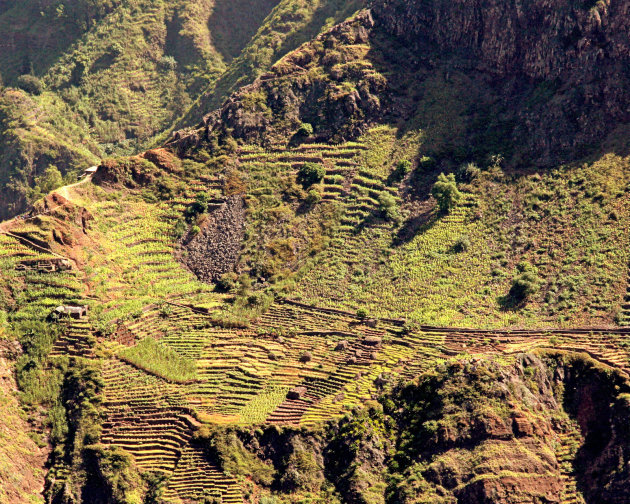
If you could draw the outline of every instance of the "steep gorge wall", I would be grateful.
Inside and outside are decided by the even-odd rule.
[[[199,435],[213,461],[225,469],[251,478],[260,496],[270,491],[294,498],[304,491],[320,492],[333,486],[342,502],[353,504],[413,503],[424,502],[443,504],[550,504],[571,501],[572,488],[566,488],[570,478],[586,504],[627,504],[628,500],[630,440],[627,419],[630,406],[627,378],[579,353],[542,353],[517,355],[510,363],[478,358],[455,360],[410,381],[389,387],[377,399],[339,419],[330,422],[324,430],[282,429],[269,425],[260,429],[234,428],[207,430]],[[245,461],[238,468],[234,461]]]
[[[619,123],[630,121],[630,2],[626,0],[460,0],[374,0],[372,8],[377,25],[389,33],[404,40],[415,48],[418,60],[430,64],[448,57],[450,67],[468,72],[480,72],[498,89],[503,99],[516,114],[516,124],[512,136],[515,143],[524,143],[531,163],[543,165],[577,157],[588,151]]]

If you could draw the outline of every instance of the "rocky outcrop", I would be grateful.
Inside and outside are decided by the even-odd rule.
[[[623,376],[602,367],[584,355],[559,354],[521,355],[513,366],[503,366],[489,360],[456,362],[395,391],[392,402],[384,402],[397,424],[397,452],[393,461],[400,474],[394,493],[403,503],[413,496],[420,502],[465,502],[469,504],[557,503],[568,490],[565,483],[568,473],[588,502],[627,503],[628,470],[629,428],[621,419],[628,414],[627,392],[629,388]],[[568,462],[561,448],[569,436],[583,437],[583,444]]]
[[[503,120],[513,122],[512,141],[528,163],[546,165],[581,156],[595,145],[620,122],[630,121],[630,43],[628,36],[630,25],[630,2],[626,0],[575,1],[569,0],[468,0],[427,2],[422,0],[373,0],[373,12],[378,27],[403,40],[415,49],[418,60],[431,66],[448,59],[449,68],[482,74],[496,89],[510,111]]]
[[[317,137],[322,141],[354,138],[379,119],[386,109],[386,80],[365,56],[374,24],[370,11],[364,11],[351,19],[337,25],[276,63],[271,70],[249,85],[230,96],[220,109],[206,114],[197,131],[177,131],[167,145],[183,154],[198,145],[229,133],[232,137],[250,142],[269,143],[286,140],[298,129],[301,122],[308,122],[314,126]]]
[[[627,504],[629,432],[628,421],[630,387],[623,376],[581,354],[551,353],[518,355],[509,362],[475,358],[451,362],[380,394],[378,401],[368,401],[342,418],[331,421],[323,431],[273,427],[215,430],[209,452],[219,466],[229,469],[235,459],[250,461],[239,469],[242,476],[251,476],[258,487],[253,494],[277,492],[293,502],[299,491],[318,491],[332,484],[343,502],[358,504],[429,502],[443,504],[553,504],[576,502],[620,504]],[[267,472],[266,478],[256,477],[263,469]]]
[[[245,203],[241,195],[235,195],[230,197],[217,208],[211,211],[197,234],[188,233],[183,239],[183,246],[185,253],[181,255],[182,262],[201,280],[207,282],[216,282],[224,273],[233,272],[238,261],[244,235],[245,209]]]

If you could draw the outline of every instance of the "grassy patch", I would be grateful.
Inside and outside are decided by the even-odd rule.
[[[141,341],[138,345],[124,350],[118,354],[124,360],[143,370],[161,377],[169,381],[183,383],[196,379],[197,374],[195,362],[181,356],[177,352],[166,346],[161,344],[152,338],[148,337]]]

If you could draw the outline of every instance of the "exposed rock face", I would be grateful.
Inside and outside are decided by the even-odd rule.
[[[415,117],[415,102],[423,97],[400,85],[406,75],[418,74],[414,81],[420,83],[435,73],[445,73],[447,83],[452,72],[460,72],[483,90],[479,92],[488,109],[473,111],[465,144],[488,143],[488,135],[475,135],[494,128],[501,143],[499,148],[512,164],[551,166],[583,157],[597,147],[615,127],[630,120],[630,1],[516,0],[468,0],[427,2],[423,0],[372,0],[372,9],[330,30],[283,59],[256,82],[232,95],[219,110],[206,115],[202,126],[206,134],[179,132],[174,139],[180,152],[224,132],[248,141],[272,142],[274,136],[290,134],[301,121],[312,123],[320,140],[351,139],[379,120],[397,122]],[[387,52],[393,38],[412,48],[411,57],[399,49]],[[361,53],[361,44],[371,47],[369,53]]]
[[[630,27],[630,1],[611,1],[535,0],[524,2],[520,0],[441,0],[430,2],[419,0],[374,0],[373,13],[378,26],[414,46],[419,60],[431,64],[448,57],[451,68],[483,73],[498,90],[514,114],[513,140],[528,157],[527,162],[543,165],[578,157],[600,140],[618,123],[630,121],[630,43],[628,35]]]
[[[487,359],[470,359],[453,362],[382,394],[378,401],[367,401],[365,407],[329,423],[326,429],[320,432],[274,428],[236,430],[245,456],[258,458],[260,463],[273,463],[273,472],[268,480],[255,482],[261,487],[274,488],[289,495],[297,489],[318,488],[327,481],[334,486],[342,501],[350,504],[421,503],[454,504],[559,504],[565,502],[582,502],[566,484],[571,478],[587,504],[626,504],[630,498],[627,491],[630,441],[627,420],[630,413],[629,386],[624,377],[580,354],[520,354],[510,364]],[[219,465],[229,464],[229,454],[215,453]],[[300,471],[318,470],[317,477],[307,478]],[[574,455],[573,443],[579,444],[584,443]],[[290,473],[294,475],[290,483],[285,476]],[[304,463],[312,458],[312,466]]]
[[[184,246],[187,253],[181,258],[185,265],[202,281],[213,282],[217,280],[225,273],[233,271],[238,260],[244,235],[245,203],[242,196],[234,195],[219,207],[211,212],[207,220],[203,224],[200,231],[197,235],[184,237]]]
[[[469,504],[503,503],[508,504],[524,503],[537,504],[562,502],[566,469],[562,467],[558,449],[571,436],[584,437],[584,443],[572,461],[578,490],[583,493],[587,503],[626,503],[628,479],[628,451],[630,447],[627,423],[619,420],[628,414],[628,402],[624,393],[629,388],[623,377],[600,368],[586,357],[565,355],[559,356],[520,356],[514,366],[504,367],[488,361],[454,363],[435,375],[421,377],[418,382],[398,389],[391,404],[392,413],[398,424],[398,453],[395,457],[402,475],[395,492],[400,502],[465,502]]]
[[[320,140],[336,140],[356,137],[381,117],[386,108],[382,103],[385,99],[386,81],[365,57],[374,24],[370,11],[363,11],[354,18],[339,24],[281,60],[267,73],[248,86],[231,95],[220,109],[206,115],[200,127],[206,131],[201,136],[198,132],[182,131],[174,133],[170,146],[182,153],[215,136],[220,137],[226,130],[235,138],[262,143],[274,142],[274,136],[285,138],[296,131],[302,121],[312,123]]]
[[[565,407],[577,421],[585,439],[576,456],[575,465],[578,475],[577,479],[587,503],[602,503],[625,504],[630,502],[630,428],[628,420],[630,416],[630,396],[628,392],[628,383],[613,374],[604,373],[580,362],[580,364],[558,369],[557,377],[565,382]]]

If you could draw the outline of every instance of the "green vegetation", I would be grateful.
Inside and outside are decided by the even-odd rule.
[[[23,75],[17,78],[17,86],[21,89],[33,95],[41,95],[44,90],[44,86],[40,79],[32,75]]]
[[[46,192],[33,182],[49,164],[55,164],[62,174],[73,177],[105,156],[134,154],[155,143],[154,136],[168,134],[174,122],[185,114],[181,127],[196,123],[199,117],[218,104],[239,86],[268,69],[281,57],[318,33],[324,26],[349,16],[360,7],[359,2],[343,2],[339,0],[299,1],[257,0],[256,4],[220,0],[203,2],[147,0],[83,2],[73,0],[44,6],[24,2],[0,11],[0,31],[6,39],[25,41],[0,54],[0,64],[5,85],[20,88],[25,94],[12,87],[0,88],[0,153],[0,183],[9,205],[0,209],[0,217],[5,218],[24,209],[31,189],[31,199]]]
[[[436,200],[439,208],[442,212],[446,213],[452,210],[458,203],[462,197],[461,193],[458,189],[455,179],[455,175],[451,173],[447,175],[441,173],[433,186],[431,193]]]
[[[300,127],[297,132],[297,135],[306,137],[310,136],[314,133],[314,129],[312,125],[309,123],[302,123]]]
[[[509,293],[510,297],[517,302],[521,302],[538,291],[540,281],[538,277],[538,269],[524,260],[517,265],[517,271],[518,273],[513,280]]]
[[[323,166],[313,163],[305,163],[299,170],[297,178],[298,182],[306,189],[315,184],[320,182],[326,174],[326,170]]]
[[[51,447],[46,470],[46,501],[77,502],[91,494],[106,502],[307,503],[455,502],[484,486],[539,477],[577,491],[575,459],[583,442],[575,417],[590,414],[591,404],[581,404],[580,387],[586,386],[608,423],[627,417],[627,387],[614,369],[630,373],[628,334],[614,325],[629,322],[627,271],[630,253],[629,158],[606,153],[537,173],[505,161],[506,137],[485,124],[494,111],[494,94],[481,101],[473,78],[446,67],[408,69],[408,50],[375,30],[367,13],[296,49],[323,28],[353,12],[359,2],[285,0],[247,3],[134,0],[45,6],[28,30],[68,24],[64,47],[51,43],[52,54],[32,54],[27,69],[5,54],[9,84],[0,102],[4,179],[16,199],[39,200],[32,215],[3,224],[0,240],[0,344],[16,354],[15,371],[21,403],[41,447]],[[222,112],[205,117],[206,126],[180,133],[178,143],[127,157],[185,115],[223,97],[228,90],[270,70],[262,80],[234,95]],[[206,239],[219,245],[215,262],[198,259],[217,285],[202,282],[186,266],[196,244]],[[45,193],[76,181],[76,170],[108,153],[92,180],[58,190],[65,203]],[[87,317],[67,318],[50,315],[60,305],[87,305]],[[405,125],[387,124],[390,98],[412,117]],[[23,7],[0,8],[0,25],[23,15]],[[234,200],[244,207],[233,215],[225,211]],[[579,502],[577,494],[563,495],[564,502]],[[8,473],[0,450],[0,476]],[[623,431],[610,424],[603,433]],[[617,478],[623,471],[601,472]]]
[[[161,344],[152,338],[147,337],[135,346],[120,352],[120,357],[141,369],[174,382],[184,383],[196,379],[197,376],[195,363],[178,354],[177,352],[167,346]]]

